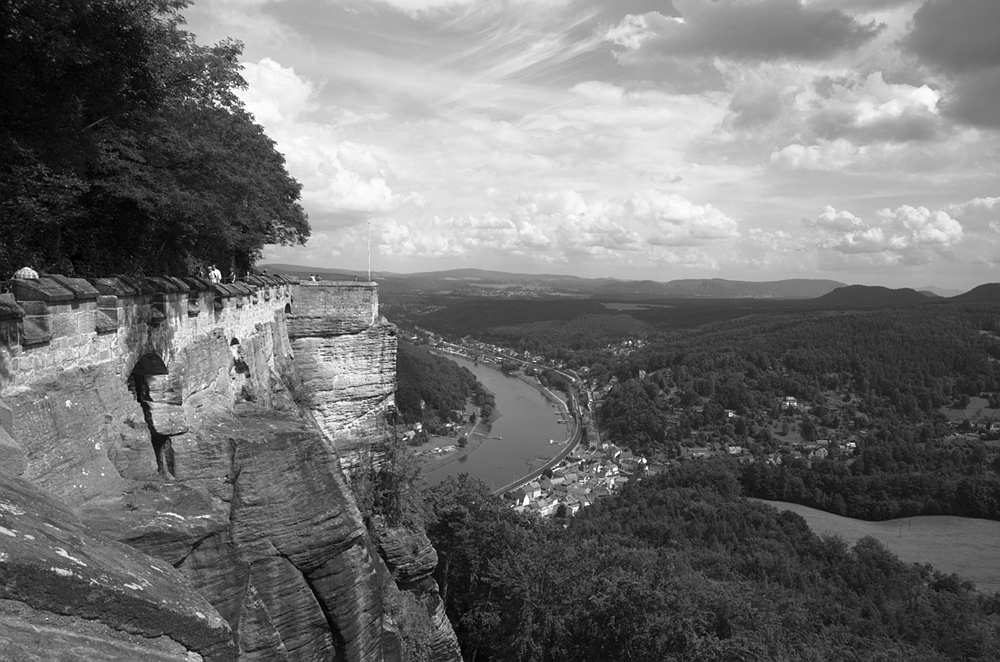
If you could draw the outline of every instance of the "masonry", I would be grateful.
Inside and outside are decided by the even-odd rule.
[[[216,330],[237,341],[250,335],[258,324],[274,320],[275,313],[291,311],[293,280],[276,276],[253,277],[233,284],[214,284],[204,279],[163,277],[86,279],[44,274],[38,280],[10,280],[10,293],[0,294],[0,392],[51,378],[68,369],[112,362],[118,375],[125,379],[141,357],[152,352],[168,364],[188,345]]]

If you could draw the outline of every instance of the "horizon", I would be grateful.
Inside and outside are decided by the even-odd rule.
[[[373,279],[378,276],[399,277],[419,276],[428,274],[469,271],[480,271],[498,275],[559,278],[577,278],[590,281],[597,280],[612,280],[622,282],[652,282],[660,284],[686,280],[719,280],[729,282],[741,282],[758,284],[767,283],[777,283],[789,281],[814,281],[835,282],[844,287],[858,286],[867,287],[888,287],[883,285],[855,282],[849,282],[832,278],[797,276],[787,278],[765,279],[743,279],[731,278],[721,275],[702,277],[684,277],[665,280],[659,280],[647,278],[640,279],[600,276],[578,276],[571,274],[552,272],[529,273],[505,271],[501,269],[489,269],[478,267],[457,267],[445,269],[431,269],[413,272],[400,272],[381,269],[371,271]],[[333,272],[343,275],[350,273],[367,274],[367,268],[362,270],[349,268],[295,264],[280,262],[261,262],[257,268],[282,268],[286,270],[326,272]],[[1000,281],[984,281],[966,288],[945,288],[932,283],[920,285],[906,284],[888,289],[911,289],[919,292],[935,290],[963,293],[984,285],[994,284]]]
[[[198,0],[184,11],[189,28],[204,46],[230,36],[245,43],[243,101],[286,157],[288,170],[300,181],[314,235],[305,247],[266,247],[263,261],[299,263],[316,268],[336,262],[364,272],[370,226],[373,268],[400,273],[467,268],[657,281],[707,277],[750,281],[818,278],[899,288],[915,282],[964,291],[989,280],[1000,258],[1000,52],[992,37],[1000,23],[1000,4],[992,0],[746,0],[742,2],[563,0],[334,0],[318,4],[306,0]]]

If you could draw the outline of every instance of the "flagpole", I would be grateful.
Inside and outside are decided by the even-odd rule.
[[[368,261],[368,282],[372,282],[371,273],[371,238],[370,234],[371,224],[368,220],[367,227],[367,239]]]

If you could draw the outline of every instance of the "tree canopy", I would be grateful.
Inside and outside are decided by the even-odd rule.
[[[29,264],[43,271],[80,275],[164,273],[184,276],[209,263],[246,273],[267,243],[303,244],[310,234],[306,215],[299,203],[301,185],[286,172],[284,158],[234,93],[246,87],[238,60],[243,46],[233,39],[202,47],[182,27],[186,0],[10,0],[0,4],[0,56],[5,64],[0,75],[0,198],[0,275]]]

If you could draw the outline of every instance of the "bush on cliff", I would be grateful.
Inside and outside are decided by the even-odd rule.
[[[301,186],[286,172],[283,158],[234,92],[246,87],[238,60],[243,45],[229,39],[208,47],[196,44],[178,12],[189,4],[187,0],[80,0],[58,3],[14,0],[0,4],[0,24],[5,26],[0,45],[0,58],[5,64],[0,75],[0,234],[0,279],[27,263],[42,271],[84,276],[154,273],[182,275],[207,262],[246,273],[266,243],[304,243],[310,232],[306,216],[298,202]]]

